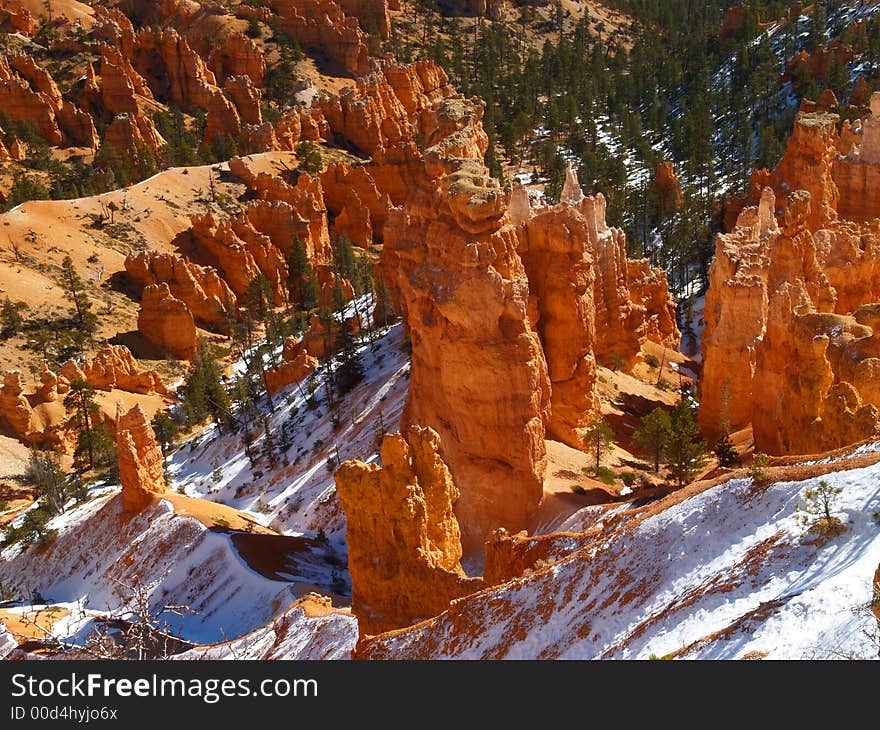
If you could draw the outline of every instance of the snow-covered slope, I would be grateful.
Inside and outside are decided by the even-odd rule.
[[[229,534],[210,530],[194,519],[176,514],[166,500],[132,518],[122,515],[119,497],[94,501],[57,518],[51,525],[59,530],[58,536],[46,545],[21,550],[17,546],[4,551],[0,565],[0,583],[16,587],[26,595],[40,594],[40,602],[69,605],[76,620],[65,622],[61,638],[82,637],[83,626],[93,612],[119,613],[131,598],[130,587],[140,584],[149,596],[152,612],[158,615],[166,605],[189,607],[179,615],[170,613],[160,616],[167,631],[192,643],[205,644],[234,639],[269,623],[297,599],[296,589],[299,576],[289,576],[290,580],[273,580],[251,569],[237,550]],[[313,580],[320,566],[315,565],[305,576]],[[323,566],[329,581],[332,565]]]
[[[348,614],[331,611],[309,596],[296,603],[272,623],[236,640],[208,647],[197,648],[172,657],[180,660],[203,659],[319,660],[348,660],[358,639],[357,622]]]
[[[275,397],[276,410],[268,415],[270,431],[277,441],[286,430],[291,436],[286,465],[276,454],[271,457],[261,456],[254,467],[246,455],[240,434],[218,434],[215,426],[211,426],[198,437],[182,445],[170,459],[170,471],[175,487],[190,495],[222,503],[253,514],[257,520],[282,532],[316,532],[322,529],[329,535],[342,539],[344,520],[336,498],[332,470],[327,468],[328,459],[374,461],[378,456],[378,432],[381,426],[390,432],[398,429],[409,381],[409,355],[403,344],[402,326],[397,324],[377,339],[375,352],[367,344],[360,348],[365,374],[364,380],[332,409],[325,402],[322,372],[289,387]],[[261,429],[252,449],[258,454],[265,444],[265,436]],[[314,395],[315,409],[308,406],[309,394]]]
[[[591,546],[533,574],[456,602],[445,614],[412,628],[378,638],[366,654],[374,658],[563,658],[567,659],[676,657],[712,659],[770,658],[787,659],[851,657],[876,658],[880,643],[876,621],[870,610],[874,574],[880,562],[880,527],[873,515],[880,510],[880,463],[821,477],[843,490],[834,512],[847,527],[843,535],[822,537],[799,524],[796,505],[803,500],[803,491],[820,479],[777,483],[762,489],[748,479],[733,479],[659,511],[656,505],[647,512],[635,511],[627,524],[612,519]]]

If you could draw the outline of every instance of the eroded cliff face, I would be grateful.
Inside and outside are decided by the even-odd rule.
[[[166,491],[163,469],[163,457],[152,428],[146,415],[138,404],[125,413],[120,402],[117,413],[117,443],[119,472],[122,489],[122,503],[124,511],[130,513],[137,513],[150,505]]]
[[[342,464],[335,476],[340,502],[346,515],[349,568],[352,580],[352,609],[357,618],[361,637],[411,625],[444,611],[452,600],[481,589],[483,579],[467,577],[460,565],[462,550],[458,523],[452,508],[459,493],[440,454],[440,436],[430,428],[410,427],[400,434],[386,435],[381,446],[382,466],[351,461]]]
[[[197,335],[193,315],[185,303],[172,295],[168,285],[164,282],[144,287],[138,318],[138,331],[148,340],[172,356],[184,360],[192,360],[197,350]]]
[[[381,273],[412,338],[412,376],[403,423],[428,425],[441,433],[444,456],[462,493],[456,508],[467,551],[479,551],[490,531],[503,527],[514,532],[528,528],[542,496],[548,436],[582,449],[584,431],[597,412],[596,360],[631,367],[649,335],[662,344],[677,346],[678,332],[664,275],[644,263],[626,260],[624,233],[606,225],[604,197],[584,196],[571,169],[559,207],[532,212],[527,199],[500,188],[481,163],[488,144],[481,124],[482,106],[448,94],[443,77],[420,70],[432,80],[419,88],[436,88],[437,100],[428,108],[431,94],[421,94],[400,106],[416,109],[420,133],[430,142],[422,158],[409,158],[406,169],[416,182],[403,206],[392,208],[385,225]],[[385,130],[362,144],[385,147],[390,138]]]
[[[184,303],[199,323],[222,332],[227,329],[229,315],[236,310],[237,298],[214,268],[200,266],[182,257],[158,252],[140,252],[126,257],[125,268],[130,278],[141,287],[164,283],[168,285],[171,294]]]
[[[453,160],[435,153],[426,167],[437,176],[416,189],[404,208],[392,209],[386,228],[381,272],[407,322],[412,344],[412,374],[403,423],[428,425],[440,433],[445,458],[462,493],[456,509],[467,550],[479,550],[490,531],[500,526],[517,531],[527,526],[540,501],[546,460],[545,427],[549,414],[550,385],[543,350],[529,316],[529,288],[525,270],[517,251],[517,232],[505,219],[507,196],[478,160]]]
[[[789,195],[780,227],[774,213],[778,207],[771,188],[765,188],[759,208],[746,208],[735,231],[718,237],[706,303],[706,327],[703,337],[704,364],[701,385],[700,424],[708,437],[752,424],[756,450],[772,454],[818,453],[871,437],[879,427],[873,387],[863,375],[874,372],[873,323],[869,308],[863,311],[864,326],[851,316],[853,310],[875,298],[874,265],[865,261],[865,251],[876,249],[876,236],[853,223],[823,220],[814,236],[808,225],[816,221],[809,192],[797,190]],[[865,242],[854,246],[854,239]]]

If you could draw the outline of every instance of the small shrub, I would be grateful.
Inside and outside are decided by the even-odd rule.
[[[645,364],[652,368],[659,368],[660,363],[657,357],[651,354],[645,356],[644,360]]]
[[[612,486],[616,483],[617,475],[611,468],[604,466],[600,466],[598,469],[590,467],[586,467],[582,470],[584,474],[601,482],[608,486]]]
[[[635,472],[622,472],[619,477],[623,484],[627,487],[632,488],[636,482],[638,477]]]
[[[586,495],[586,489],[582,486],[578,484],[574,484],[570,488],[572,492],[577,495]]]
[[[843,490],[841,487],[834,487],[825,480],[821,480],[817,486],[806,488],[803,494],[804,503],[796,505],[796,512],[800,513],[798,519],[800,524],[805,527],[809,526],[811,530],[823,535],[838,534],[845,529],[840,519],[832,514],[835,503]]]
[[[754,453],[752,461],[749,467],[749,474],[755,483],[761,483],[765,481],[767,477],[767,469],[769,465],[769,457],[766,453]]]

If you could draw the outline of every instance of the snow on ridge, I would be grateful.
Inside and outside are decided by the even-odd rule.
[[[871,601],[873,576],[880,560],[880,533],[871,513],[880,510],[880,465],[825,475],[821,478],[843,489],[835,514],[846,523],[847,532],[824,543],[798,523],[796,505],[803,500],[803,490],[819,480],[777,483],[759,492],[748,479],[733,480],[692,497],[629,528],[618,529],[594,547],[571,556],[549,569],[459,602],[453,622],[448,613],[411,631],[380,640],[377,648],[384,656],[404,658],[601,658],[640,659],[670,655],[707,659],[758,657],[789,659],[849,657],[875,658],[880,647],[876,621],[866,607]]]

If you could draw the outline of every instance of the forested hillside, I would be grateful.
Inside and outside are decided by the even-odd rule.
[[[617,13],[614,27],[589,12],[591,3],[553,2],[543,7],[518,3],[490,18],[443,16],[435,2],[420,0],[404,11],[387,49],[403,59],[428,57],[443,65],[462,92],[486,99],[485,125],[493,142],[486,162],[497,177],[544,181],[547,200],[555,202],[561,192],[567,159],[576,162],[581,183],[609,199],[608,222],[625,228],[631,255],[645,255],[668,270],[673,288],[680,292],[705,286],[716,231],[720,230],[726,194],[746,192],[754,167],[773,167],[779,161],[802,99],[815,99],[828,87],[846,108],[858,77],[866,79],[858,103],[879,87],[880,21],[874,17],[880,4],[859,1],[818,3],[672,0],[611,0],[602,4]],[[682,206],[669,206],[659,199],[654,171],[661,160],[672,160],[685,188]],[[844,108],[843,115],[860,116]]]

